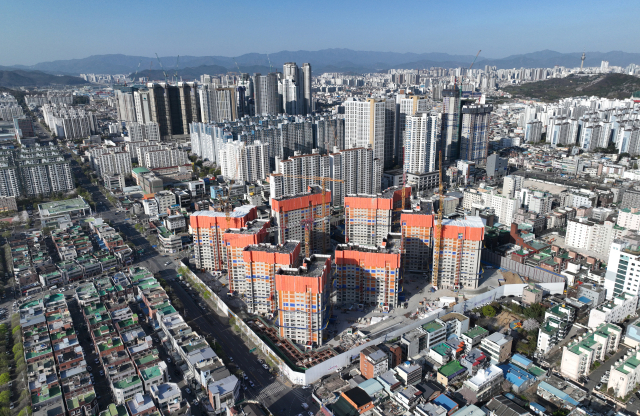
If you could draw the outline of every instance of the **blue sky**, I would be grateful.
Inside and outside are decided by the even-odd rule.
[[[483,57],[493,58],[548,49],[565,52],[621,50],[627,52],[640,52],[636,31],[640,2],[636,1],[513,1],[377,1],[324,0],[320,1],[237,1],[97,0],[19,1],[3,0],[0,5],[0,65],[29,64],[51,60],[81,58],[91,55],[115,53],[146,56],[191,55],[199,56],[212,55],[237,56],[249,52],[271,53],[283,50],[316,50],[328,48],[346,48],[358,50],[408,52],[442,52],[473,55],[481,48]]]

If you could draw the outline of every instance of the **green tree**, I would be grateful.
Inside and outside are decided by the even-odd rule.
[[[19,326],[21,325],[18,325],[14,326],[12,330],[12,334],[15,334],[16,332],[20,332],[21,327]]]
[[[0,374],[0,385],[4,385],[7,384],[10,380],[10,376],[8,372],[7,372]]]
[[[6,390],[0,393],[0,406],[5,406],[9,404],[10,402],[10,394],[11,394],[9,390]]]
[[[24,416],[31,415],[33,414],[30,406],[28,406],[23,409],[22,409],[18,415],[19,416]]]
[[[482,307],[482,312],[483,316],[490,318],[496,316],[496,310],[490,305],[486,305]]]
[[[569,410],[568,409],[564,409],[560,408],[562,409],[556,409],[552,414],[552,416],[566,416],[569,414]]]
[[[544,315],[546,308],[542,305],[538,303],[531,305],[523,311],[525,317],[535,319],[541,319]]]
[[[22,344],[18,344],[14,345],[12,350],[14,354],[17,354],[18,352],[22,353],[23,352],[23,348]]]

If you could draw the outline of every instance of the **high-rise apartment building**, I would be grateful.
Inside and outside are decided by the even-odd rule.
[[[255,108],[255,115],[274,115],[279,113],[278,79],[276,72],[265,75],[261,75],[260,73],[256,73],[253,77]]]
[[[290,240],[302,242],[304,255],[308,257],[311,254],[324,254],[330,247],[330,228],[329,219],[323,220],[324,216],[330,216],[330,208],[331,194],[328,190],[325,195],[325,202],[323,207],[323,198],[320,186],[310,186],[309,191],[293,196],[287,196],[271,199],[271,208],[278,230],[278,242],[282,244]],[[305,242],[306,227],[309,227],[309,234],[310,242],[309,247],[310,253],[306,253]]]
[[[114,92],[116,103],[117,116],[119,121],[133,122],[137,121],[136,111],[134,97],[134,92],[138,90],[138,87],[126,86],[114,87]]]
[[[109,150],[108,152],[98,155],[94,160],[94,164],[97,175],[101,178],[107,175],[119,174],[123,176],[131,176],[132,163],[131,162],[131,153],[124,151]]]
[[[227,229],[223,237],[227,260],[228,272],[229,291],[243,297],[248,288],[246,272],[244,262],[243,252],[246,247],[250,245],[262,244],[268,236],[267,228],[269,227],[269,221],[265,220],[256,220],[247,222],[245,226],[241,228],[233,228]]]
[[[356,148],[370,148],[375,152],[373,156],[383,162],[385,159],[385,120],[386,104],[384,100],[370,98],[365,100],[361,100],[356,98],[350,98],[344,102],[345,112],[345,147],[349,149]]]
[[[396,98],[397,108],[396,122],[397,124],[395,131],[397,135],[395,149],[397,153],[397,160],[400,161],[405,160],[406,154],[409,152],[403,148],[407,139],[406,132],[408,118],[423,113],[427,113],[429,109],[429,103],[426,97],[417,95],[397,94]],[[392,101],[390,98],[386,101]],[[439,132],[435,135],[438,136]]]
[[[159,142],[161,138],[158,124],[150,121],[145,123],[133,122],[127,122],[128,141],[138,142],[136,141],[152,141]]]
[[[405,187],[405,205],[402,207],[402,187],[391,187],[381,193],[373,195],[359,194],[345,197],[344,209],[345,213],[345,235],[347,243],[363,245],[378,246],[392,231],[399,232],[400,212],[404,209],[410,208],[411,188]]]
[[[245,227],[248,222],[257,219],[257,210],[255,206],[248,205],[235,208],[230,214],[228,221],[224,212],[208,211],[196,211],[190,215],[190,220],[189,231],[193,239],[194,255],[196,267],[203,270],[221,270],[226,268],[226,253],[224,247],[223,236],[226,231],[231,228],[240,228]]]
[[[85,138],[98,132],[97,125],[97,119],[95,114],[74,107],[70,107],[66,105],[53,105],[45,104],[42,108],[43,117],[51,132],[61,138],[65,138],[68,140],[73,140]]]
[[[221,168],[221,172],[225,179],[254,182],[254,181],[266,179],[269,173],[268,144],[256,141],[252,144],[248,144],[238,141],[232,141],[224,144],[219,151],[218,162]]]
[[[627,241],[617,239],[612,241],[607,264],[607,268],[604,285],[607,299],[611,299],[615,296],[619,296],[625,292],[631,295],[636,296],[640,295],[640,287],[636,270],[640,269],[640,247]]]
[[[242,253],[245,265],[246,280],[245,299],[249,312],[257,314],[268,314],[275,315],[278,304],[276,282],[276,273],[282,268],[294,268],[300,266],[300,259],[301,246],[299,241],[288,241],[281,245],[260,244],[247,246]]]
[[[345,194],[375,194],[380,192],[382,169],[381,161],[373,158],[373,150],[361,148],[340,151],[334,147],[334,152],[327,155],[322,155],[315,149],[309,154],[297,154],[284,160],[277,160],[276,171],[270,178],[270,197],[293,196],[307,190],[310,185],[319,185],[321,181],[309,178],[313,176],[330,178],[344,182],[335,182],[327,181],[326,186],[330,189],[332,198],[332,205],[343,205]]]
[[[475,162],[479,166],[485,166],[488,153],[489,141],[489,135],[490,115],[493,110],[492,105],[475,104],[477,105],[466,105],[462,107],[462,120],[460,136],[460,151],[459,155],[460,159],[467,160]]]
[[[443,109],[441,123],[441,146],[443,163],[447,165],[455,163],[459,158],[460,118],[460,90],[456,87],[452,89],[446,89],[442,91],[443,103]]]
[[[238,117],[237,110],[236,93],[235,88],[231,87],[225,88],[217,87],[212,84],[203,85],[200,95],[200,105],[202,122],[208,123],[209,122],[213,123],[227,121],[235,121]]]
[[[538,143],[541,139],[543,123],[539,120],[532,120],[526,124],[525,131],[525,141],[528,143]]]
[[[453,289],[457,288],[475,289],[479,286],[480,270],[480,260],[484,235],[484,225],[480,217],[467,217],[463,220],[453,220],[447,219],[443,220],[441,239],[441,248],[438,261],[439,267],[437,282],[439,288]],[[436,253],[434,249],[434,263]]]
[[[310,114],[315,110],[312,95],[312,68],[310,63],[303,63],[302,68],[303,86],[304,108],[304,114]]]
[[[404,159],[403,170],[415,174],[421,174],[436,171],[436,155],[440,131],[437,114],[420,113],[413,116],[409,116],[405,117],[406,128],[404,136]]]
[[[521,190],[524,184],[524,177],[516,175],[509,175],[504,178],[502,194],[510,198],[515,198],[515,192]]]
[[[151,94],[149,89],[145,88],[133,92],[133,96],[136,115],[136,121],[139,123],[147,123],[152,121],[152,107]]]
[[[162,149],[144,151],[144,146],[138,150],[143,149],[144,152],[142,160],[144,166],[150,169],[153,168],[157,168],[177,166],[182,166],[189,163],[189,160],[185,151],[177,148],[168,148],[163,146]]]
[[[200,122],[201,115],[197,84],[194,82],[179,82],[175,85],[164,82],[160,83],[148,83],[149,96],[151,115],[151,121],[158,123],[161,137],[170,137],[174,135],[183,135],[189,133],[188,127],[191,122]]]
[[[277,297],[278,321],[279,333],[281,337],[289,339],[299,344],[313,348],[322,345],[330,314],[330,295],[332,272],[331,256],[314,254],[304,259],[301,266],[294,268],[281,267],[276,273],[275,282]]]
[[[401,265],[400,242],[400,235],[392,234],[385,237],[383,242],[379,245],[360,245],[352,244],[338,245],[335,252],[337,296],[337,303],[342,305],[359,304],[371,306],[375,305],[382,310],[389,310],[397,306],[399,285],[399,274]]]
[[[420,201],[419,205],[414,209],[410,211],[406,210],[401,213],[401,233],[404,240],[403,245],[403,250],[401,259],[403,270],[416,273],[426,273],[431,270],[431,266],[433,243],[434,217],[432,205],[430,201]]]

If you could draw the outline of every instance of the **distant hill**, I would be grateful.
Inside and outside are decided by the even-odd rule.
[[[633,92],[640,90],[640,78],[633,76],[622,74],[607,74],[601,75],[584,76],[574,75],[563,78],[557,78],[536,82],[523,84],[519,86],[511,86],[504,88],[504,91],[510,93],[515,97],[537,99],[544,101],[555,101],[559,99],[580,96],[595,96],[616,99],[620,99],[629,98]]]
[[[7,87],[20,87],[45,86],[54,84],[61,85],[79,85],[88,84],[88,82],[78,77],[65,75],[59,76],[53,75],[38,71],[14,70],[2,70],[0,73],[0,86]]]

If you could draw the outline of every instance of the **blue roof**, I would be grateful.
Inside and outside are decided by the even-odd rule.
[[[458,406],[458,404],[454,401],[444,394],[440,394],[439,396],[435,398],[432,402],[435,404],[440,405],[446,409],[448,413]]]
[[[535,402],[530,402],[529,405],[530,407],[534,408],[539,411],[542,412],[546,412],[546,408],[543,406]]]
[[[375,393],[384,389],[384,387],[378,380],[374,379],[369,379],[364,382],[359,384],[358,387],[359,387],[365,391],[369,396],[373,397]]]
[[[516,354],[512,356],[512,361],[524,368],[526,368],[533,364],[531,360],[520,354]]]
[[[575,406],[579,405],[579,402],[578,402],[572,398],[566,393],[547,383],[543,381],[537,387],[545,390],[551,394],[564,401]]]
[[[535,376],[521,368],[511,363],[507,363],[499,366],[503,371],[506,380],[515,385],[519,387],[523,384],[529,380],[535,380]]]
[[[592,303],[592,300],[586,297],[582,296],[579,298],[578,299],[579,301],[586,304]]]

